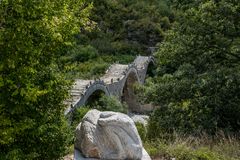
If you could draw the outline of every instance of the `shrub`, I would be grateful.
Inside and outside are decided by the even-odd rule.
[[[147,137],[146,138],[147,132],[147,130],[145,126],[141,123],[138,122],[136,123],[135,124],[139,134],[142,141],[145,142],[145,141]]]
[[[98,56],[98,51],[93,47],[89,45],[85,46],[77,46],[70,52],[72,53],[70,53],[73,58],[71,59],[74,61],[83,62],[94,59]]]
[[[71,124],[74,130],[75,130],[75,129],[79,123],[80,123],[82,119],[85,115],[90,109],[88,106],[82,106],[76,109],[75,110],[73,113],[72,118],[72,122]]]
[[[98,59],[90,60],[85,62],[79,63],[78,62],[70,63],[64,66],[64,70],[66,78],[71,79],[79,78],[84,79],[89,79],[98,78],[104,74],[110,64],[107,63],[100,58],[96,58]]]
[[[102,56],[103,55],[110,55],[114,53],[114,49],[111,43],[111,41],[112,35],[110,35],[106,34],[105,37],[98,37],[92,40],[90,44],[96,48]]]
[[[96,108],[103,111],[111,111],[118,112],[127,113],[127,106],[126,104],[122,104],[116,97],[112,96],[102,96],[98,102],[97,101],[97,106]]]
[[[103,60],[107,63],[112,64],[116,62],[122,64],[128,64],[133,62],[135,57],[136,56],[125,54],[127,55],[122,55],[118,54],[116,55],[105,55],[101,56]]]
[[[168,17],[165,17],[161,18],[161,19],[160,23],[162,28],[165,30],[170,29],[171,25]]]
[[[141,52],[141,46],[138,45],[138,44],[126,41],[116,41],[112,43],[112,46],[114,50],[113,54],[118,55],[134,55],[132,56],[136,55],[141,54],[142,50]]]
[[[239,138],[235,138],[234,136],[218,135],[211,137],[206,134],[204,134],[198,137],[192,136],[186,136],[180,135],[176,133],[174,139],[162,140],[164,139],[156,139],[152,141],[145,141],[144,146],[147,151],[153,159],[156,158],[170,160],[174,158],[177,160],[235,160],[239,159],[240,149],[240,143]]]

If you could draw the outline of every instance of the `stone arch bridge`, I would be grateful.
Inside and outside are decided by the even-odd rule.
[[[123,101],[125,101],[129,107],[131,111],[137,111],[140,106],[137,106],[136,99],[133,92],[133,84],[138,83],[143,84],[150,68],[154,65],[154,61],[152,56],[137,56],[133,63],[127,65],[119,64],[114,64],[109,67],[104,76],[97,80],[86,80],[76,79],[75,82],[70,91],[70,98],[64,102],[67,104],[67,108],[65,111],[65,115],[72,113],[76,108],[86,104],[94,98],[99,92],[104,93],[108,96],[112,95],[117,97]]]

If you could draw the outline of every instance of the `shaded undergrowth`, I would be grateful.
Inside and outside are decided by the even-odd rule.
[[[198,137],[188,136],[182,136],[175,134],[173,139],[160,139],[149,141],[148,140],[144,142],[144,146],[147,151],[153,159],[170,160],[174,158],[177,160],[240,160],[240,141],[237,136],[229,135],[225,135],[222,131],[217,134],[213,138],[206,134],[204,134]]]

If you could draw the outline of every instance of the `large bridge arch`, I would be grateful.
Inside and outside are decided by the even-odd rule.
[[[128,70],[128,71],[123,82],[121,94],[121,101],[126,103],[128,106],[128,110],[131,112],[137,112],[137,111],[139,108],[140,107],[136,97],[134,93],[134,84],[139,83],[141,83],[137,69],[134,67],[133,67]]]

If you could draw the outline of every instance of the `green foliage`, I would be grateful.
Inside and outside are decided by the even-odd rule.
[[[147,137],[146,138],[147,134],[147,128],[141,123],[138,122],[136,123],[135,124],[139,134],[142,141],[145,142]]]
[[[74,129],[75,131],[75,129],[79,123],[80,123],[82,119],[85,115],[90,109],[88,106],[82,106],[78,108],[73,112],[72,123],[73,124],[71,124]]]
[[[111,44],[113,48],[114,54],[117,55],[136,55],[140,53],[141,53],[141,46],[139,44],[135,43],[131,43],[124,41],[115,41],[117,42],[112,42]]]
[[[129,55],[104,55],[106,56],[101,56],[104,61],[111,64],[116,63],[116,62],[122,64],[128,64],[133,62],[135,58],[135,56]]]
[[[234,136],[227,137],[222,135],[220,136],[216,136],[213,138],[208,137],[207,135],[203,135],[199,137],[187,136],[188,137],[177,135],[175,135],[175,138],[170,140],[163,139],[159,139],[152,141],[145,141],[144,143],[144,147],[153,159],[165,159],[169,160],[173,158],[177,159],[178,160],[235,160],[239,159],[239,151],[240,144],[239,139],[232,137]]]
[[[126,113],[127,112],[127,108],[126,104],[122,104],[116,97],[111,96],[99,95],[98,100],[94,102],[93,100],[90,104],[89,102],[89,106],[83,106],[78,108],[73,112],[72,123],[73,128],[77,128],[76,127],[81,121],[81,120],[88,111],[94,108],[99,110],[102,111],[110,111]],[[140,126],[143,124],[140,124],[138,125],[140,130],[144,129],[144,126]],[[143,133],[144,135],[147,133]],[[141,132],[143,132],[142,130]]]
[[[70,54],[71,54],[73,63],[75,61],[80,62],[84,62],[89,60],[94,59],[97,57],[98,53],[98,51],[94,48],[92,46],[88,45],[89,46],[78,46],[73,49]]]
[[[169,29],[173,20],[173,15],[168,4],[165,0],[157,1],[159,0],[150,1],[146,0],[136,1],[128,1],[122,0],[118,1],[104,0],[87,0],[88,3],[93,3],[94,8],[93,9],[90,16],[91,22],[90,24],[95,27],[91,31],[82,29],[81,34],[76,35],[77,46],[69,52],[68,50],[68,55],[60,57],[60,61],[61,69],[66,72],[66,77],[69,79],[79,78],[86,79],[98,78],[104,74],[107,67],[116,62],[126,64],[133,61],[135,55],[145,54],[150,52],[149,47],[153,47],[159,42],[163,40],[164,32]]]
[[[169,156],[174,157],[179,160],[212,160],[224,160],[224,157],[222,157],[218,154],[210,151],[209,150],[208,148],[200,148],[197,150],[195,150],[195,151],[190,148],[183,145],[178,145],[175,147],[171,148],[168,150]]]
[[[55,62],[68,49],[73,45],[73,35],[78,33],[80,27],[84,28],[88,19],[89,7],[87,7],[83,1],[75,0],[54,0],[50,1],[44,0],[40,1],[34,0],[2,0],[0,3],[0,94],[0,151],[0,159],[57,159],[63,156],[72,138],[68,127],[63,116],[64,107],[63,102],[66,98],[69,83],[64,79]]]
[[[108,67],[112,64],[116,62],[120,63],[121,64],[127,64],[133,62],[134,58],[134,56],[130,55],[112,55],[98,56],[95,58],[87,60],[89,61],[80,62],[82,63],[77,62],[73,62],[73,60],[74,54],[72,55],[62,56],[60,61],[62,65],[62,73],[64,70],[66,78],[71,79],[79,78],[84,79],[91,79],[98,78],[104,75]]]
[[[74,62],[67,63],[67,65],[65,65],[63,70],[65,71],[65,76],[69,79],[73,79],[77,78],[88,79],[98,78],[103,75],[109,66],[110,64],[106,62],[101,58],[97,58],[97,59],[90,60],[82,63]]]
[[[111,111],[118,112],[127,113],[127,106],[126,104],[122,104],[116,97],[112,96],[102,96],[99,100],[96,105],[96,109],[98,109],[102,111]]]
[[[193,7],[195,7],[202,3],[202,2],[206,2],[208,0],[168,0],[170,5],[175,9],[177,9],[183,11]]]
[[[112,45],[111,40],[112,34],[105,34],[107,35],[102,35],[98,37],[94,36],[93,39],[89,39],[90,42],[91,40],[90,44],[96,48],[97,48],[97,49],[101,55],[109,55],[113,54],[114,50],[113,46]],[[96,32],[98,33],[89,33],[92,34],[97,35],[102,33]],[[89,37],[91,37],[90,35]]]
[[[147,81],[147,88],[141,88],[143,94],[140,96],[147,101],[154,101],[160,108],[154,112],[151,118],[149,136],[153,138],[158,136],[162,133],[172,133],[173,131],[198,134],[202,132],[214,133],[220,129],[227,131],[231,131],[238,132],[240,128],[240,81],[239,83],[240,73],[239,36],[238,31],[240,24],[238,20],[240,5],[235,1],[222,0],[218,1],[207,0],[193,7],[190,7],[183,12],[180,12],[173,30],[169,31],[164,42],[159,45],[159,50],[156,54],[156,61],[158,64],[158,77]]]
[[[152,47],[154,46],[163,39],[163,30],[169,29],[170,25],[169,19],[173,20],[173,15],[168,4],[165,0],[139,0],[134,0],[130,1],[122,0],[115,1],[109,0],[87,0],[93,3],[94,7],[90,19],[96,23],[96,27],[94,32],[87,32],[82,36],[79,36],[80,40],[88,35],[88,40],[83,41],[88,42],[98,50],[100,54],[130,54],[134,55],[139,54],[144,54],[148,51],[148,47]]]

